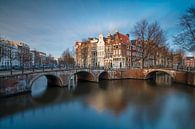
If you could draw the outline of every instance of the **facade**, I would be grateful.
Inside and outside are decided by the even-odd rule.
[[[182,67],[183,66],[183,62],[184,56],[182,53],[178,52],[174,53],[173,54],[173,60],[172,64],[173,62],[173,67],[174,69],[178,69]]]
[[[113,67],[113,57],[112,59],[113,52],[113,48],[114,40],[112,35],[108,32],[107,37],[105,40],[105,52],[104,63],[104,67],[107,69],[109,69]]]
[[[193,57],[194,56],[190,57],[185,57],[184,62],[185,67],[190,68],[195,68],[195,56]]]
[[[113,36],[114,40],[113,45],[113,53],[112,58],[113,60],[112,65],[113,63],[113,68],[130,68],[131,62],[131,57],[130,59],[131,55],[130,46],[129,36],[127,35],[122,34],[118,32],[116,32]]]
[[[172,52],[171,54],[168,50],[168,48],[164,47],[159,47],[157,53],[155,60],[156,61],[154,65],[160,67],[164,67],[168,68],[172,67]]]
[[[100,34],[98,39],[94,38],[90,38],[86,41],[80,42],[76,42],[75,44],[75,48],[76,56],[75,54],[76,65],[82,67],[88,67],[93,68],[91,67],[108,68],[126,68],[131,66],[131,50],[129,36],[127,35],[122,34],[118,32],[117,32],[113,35],[112,36],[109,32],[106,38],[102,35],[104,34]]]
[[[32,66],[37,67],[41,67],[45,65],[46,63],[46,53],[39,51],[36,50],[32,50],[30,51],[31,55]]]
[[[97,44],[97,66],[100,67],[104,67],[104,63],[105,51],[105,44],[103,34],[100,34],[99,36],[99,40]]]
[[[88,41],[89,39],[88,50],[89,50],[88,54],[89,52],[88,57],[89,55],[88,60],[88,67],[94,68],[98,66],[98,65],[97,61],[98,62],[97,58],[98,60],[97,55],[97,49],[98,39],[96,38],[89,38]]]
[[[19,67],[19,53],[18,49],[17,44],[16,42],[10,41],[4,39],[0,39],[0,69],[10,69],[11,67],[14,68]]]
[[[137,40],[131,40],[131,67],[134,68],[141,68],[142,63],[141,65],[142,51],[141,41],[140,43],[139,39],[135,39]]]
[[[81,52],[81,46],[82,42],[76,42],[75,45],[75,59],[76,65],[77,67],[81,67],[82,63]]]
[[[88,40],[80,42],[81,41],[76,42],[75,45],[75,56],[76,66],[81,67],[86,67],[93,68],[97,67],[97,47],[98,39],[96,38],[88,38]]]
[[[56,60],[51,55],[47,57],[46,54],[46,53],[34,50],[31,50],[30,52],[30,47],[26,43],[18,41],[13,41],[7,40],[0,38],[0,70],[7,70],[11,68],[14,69],[22,69],[22,68],[26,69],[30,68],[33,66],[40,67],[44,65],[51,65],[57,64]]]
[[[123,34],[119,32],[117,32],[112,35],[108,32],[107,37],[104,37],[103,34],[100,34],[98,39],[94,38],[90,38],[86,41],[80,42],[76,42],[75,47],[76,54],[75,57],[76,63],[78,66],[85,67],[102,67],[106,69],[110,69],[112,68],[116,69],[121,68],[139,68],[146,67],[144,68],[164,67],[168,68],[173,67],[173,63],[174,61],[177,65],[182,63],[177,55],[175,55],[167,50],[169,49],[164,46],[158,45],[155,43],[151,41],[152,42],[145,41],[142,43],[140,39],[133,40],[129,41],[129,35],[127,34]]]
[[[19,62],[21,67],[26,68],[30,68],[32,64],[31,62],[31,58],[30,47],[25,43],[21,42],[17,42],[18,49],[19,55]]]
[[[141,68],[142,66],[142,60],[144,57],[144,62],[143,66],[146,68],[157,67],[168,67],[166,68],[172,67],[173,63],[172,65],[173,60],[173,56],[171,52],[169,52],[168,48],[164,47],[166,46],[161,46],[154,44],[150,45],[154,48],[152,49],[147,46],[149,44],[146,42],[144,42],[145,47],[146,51],[145,49],[146,52],[144,52],[143,47],[140,40],[138,39],[134,40],[131,40],[131,67],[134,68]],[[147,54],[149,55],[146,55]]]
[[[114,39],[112,35],[111,36],[110,32],[108,32],[105,44],[105,51],[104,64],[104,68],[105,68],[109,69],[113,67],[113,58],[112,57],[113,53],[113,49]]]
[[[48,67],[56,67],[57,65],[57,61],[53,56],[49,55],[50,56],[46,56],[45,61],[45,66]]]

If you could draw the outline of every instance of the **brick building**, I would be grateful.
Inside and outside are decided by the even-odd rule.
[[[36,50],[32,50],[30,51],[31,53],[32,66],[37,67],[43,67],[46,63],[46,53]]]
[[[113,63],[113,68],[130,68],[131,63],[131,59],[130,56],[131,58],[130,44],[129,35],[125,35],[118,32],[116,32],[113,36],[114,40],[112,46],[113,44],[113,53],[112,58],[113,60],[112,65]]]
[[[75,49],[76,53],[75,58],[77,66],[86,67],[103,67],[107,69],[112,68],[139,68],[146,67],[144,68],[159,67],[172,67],[173,65],[174,57],[173,59],[173,54],[168,51],[168,50],[169,49],[162,45],[158,45],[155,43],[151,41],[144,41],[144,43],[143,43],[138,39],[129,41],[129,35],[127,34],[123,34],[119,32],[117,32],[113,34],[108,33],[106,38],[102,35],[104,34],[100,34],[98,39],[94,38],[88,38],[88,40],[81,42],[76,42],[75,45]]]
[[[104,38],[105,42],[105,49],[104,64],[104,68],[112,68],[113,66],[113,57],[112,59],[113,52],[113,48],[114,40],[112,35],[108,32],[107,37],[108,38]]]
[[[185,67],[194,68],[195,68],[195,56],[191,56],[193,57],[185,57],[184,62]]]
[[[98,39],[96,38],[88,38],[88,40],[80,42],[81,41],[77,41],[75,44],[75,56],[76,66],[81,67],[97,67],[97,47]]]

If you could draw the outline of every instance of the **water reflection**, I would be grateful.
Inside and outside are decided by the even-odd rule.
[[[153,77],[148,81],[152,81],[156,84],[154,85],[163,86],[171,86],[173,82],[173,78],[168,74],[163,72],[155,72],[157,73],[153,73],[151,76]]]
[[[47,78],[45,76],[41,76],[41,77],[34,81],[34,82],[31,88],[31,95],[34,97],[38,97],[42,96],[45,92],[47,88]]]
[[[169,86],[172,84],[172,77],[169,75],[165,73],[159,72],[157,72],[156,75],[156,84],[159,85],[163,85],[166,86],[164,85]]]
[[[72,93],[73,92],[76,90],[77,85],[68,85],[68,91]]]
[[[0,106],[6,108],[0,108],[0,128],[6,129],[27,128],[31,129],[36,128],[48,128],[46,129],[55,128],[67,128],[71,129],[80,128],[96,128],[129,129],[129,128],[136,129],[182,129],[186,128],[191,129],[195,128],[194,120],[195,118],[195,93],[194,88],[183,86],[185,85],[171,84],[172,86],[157,85],[158,83],[149,82],[141,80],[113,80],[111,81],[101,81],[100,83],[80,82],[77,87],[60,88],[56,87],[47,88],[46,92],[38,99],[27,94],[1,99]]]

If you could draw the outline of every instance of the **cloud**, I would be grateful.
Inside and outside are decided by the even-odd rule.
[[[158,2],[152,1],[110,1],[70,1],[28,1],[22,0],[10,1],[8,0],[5,2],[0,1],[0,31],[10,39],[13,40],[22,40],[28,43],[33,49],[36,48],[45,52],[50,53],[56,56],[60,56],[63,50],[67,48],[72,48],[76,40],[82,40],[83,38],[94,37],[98,37],[98,34],[102,33],[105,34],[109,31],[113,33],[118,30],[124,33],[129,33],[136,22],[142,19],[146,18],[151,21],[158,20],[162,26],[168,33],[168,37],[171,38],[171,35],[176,32],[176,22],[179,16],[185,9],[188,4],[184,5],[182,1],[165,1],[163,0]],[[179,9],[175,9],[175,6],[180,7]]]

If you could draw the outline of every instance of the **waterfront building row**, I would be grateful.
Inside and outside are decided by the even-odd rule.
[[[145,50],[146,51],[143,46],[147,46],[149,44],[146,40],[144,43],[139,40],[140,39],[130,40],[129,34],[123,34],[119,32],[117,32],[112,35],[111,33],[108,33],[106,37],[103,36],[103,34],[100,34],[98,38],[88,38],[87,40],[83,41],[79,41],[75,42],[75,57],[76,65],[80,67],[92,67],[113,68],[141,68],[142,66],[147,67],[172,67],[173,65],[174,55],[170,52],[166,46],[153,44],[155,45],[151,46],[155,48],[150,50],[151,51],[145,58],[146,54]],[[144,58],[144,62],[143,64],[143,60]]]
[[[30,50],[30,49],[29,45],[23,42],[17,41],[12,41],[0,38],[0,70],[6,70],[11,68],[16,69],[26,68],[37,67],[43,66],[45,64],[49,64],[50,62],[54,62],[54,57],[48,56],[46,56],[46,53],[40,51],[34,50]]]

